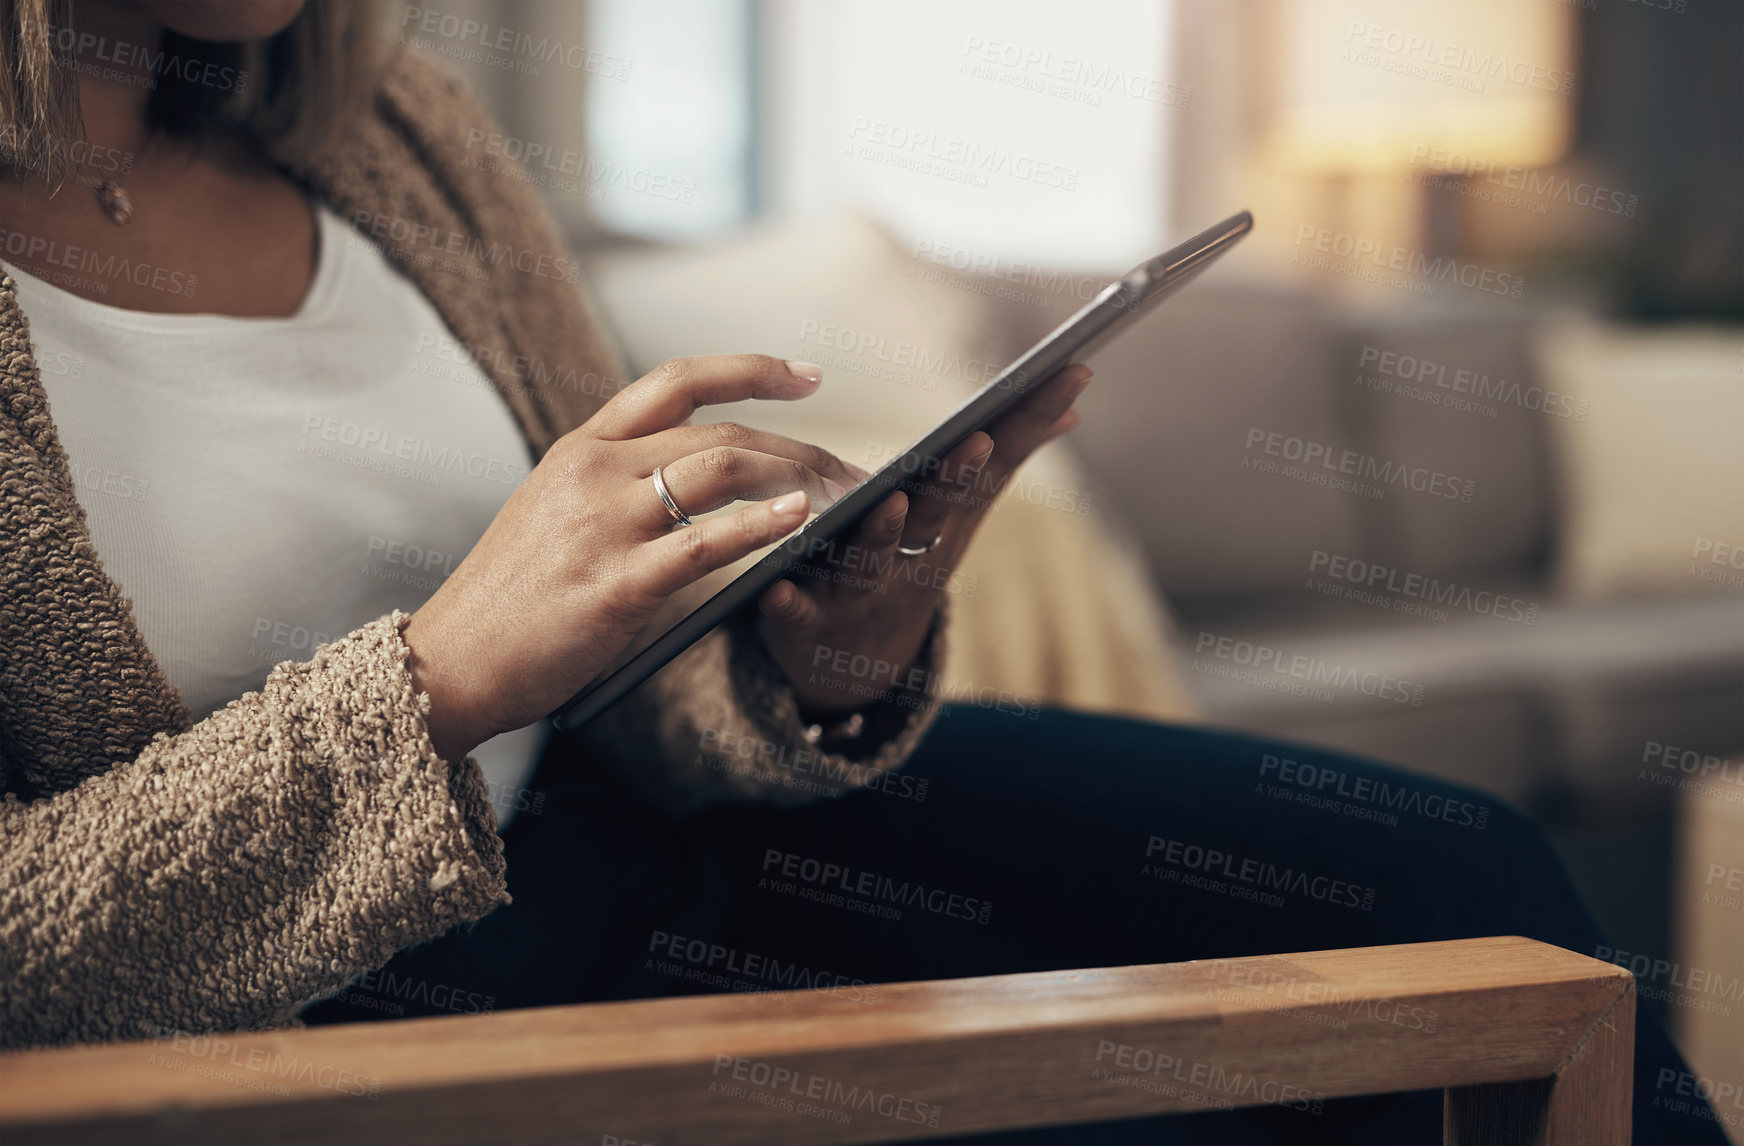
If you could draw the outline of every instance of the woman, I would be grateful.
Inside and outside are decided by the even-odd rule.
[[[1072,366],[951,455],[928,486],[888,498],[858,529],[869,575],[846,586],[786,581],[579,737],[541,741],[537,721],[710,573],[786,534],[864,473],[810,445],[737,425],[691,426],[697,407],[744,399],[799,400],[824,383],[817,367],[751,355],[682,359],[628,384],[578,291],[579,275],[523,184],[468,163],[467,140],[489,126],[457,85],[411,53],[375,53],[363,5],[0,0],[0,89],[7,176],[0,184],[0,637],[0,766],[4,773],[5,1045],[17,1046],[601,999],[738,986],[684,960],[698,939],[829,985],[1521,932],[1590,952],[1602,941],[1539,834],[1486,797],[1350,760],[1228,736],[1051,713],[1036,721],[933,704],[946,576],[904,576],[904,561],[953,568],[994,491],[1035,446],[1070,428],[1088,370]],[[1434,817],[1400,830],[1308,816],[1254,790],[1279,755],[1486,810],[1483,829]],[[1166,1121],[1165,1140],[1388,1140],[1439,1123],[1436,1102],[1411,1097]],[[1207,848],[1298,867],[1359,896],[1233,897],[1144,874]],[[1641,1140],[1695,1141],[1707,1126],[1654,1109],[1653,1077],[1683,1064],[1651,1020],[1639,1036]],[[900,906],[868,900],[847,911],[801,886],[825,861],[929,892]],[[879,699],[854,707],[856,657],[883,663]],[[1123,1141],[1158,1130],[1134,1125],[1061,1132],[1048,1140]],[[752,504],[684,528],[674,520],[739,501]],[[518,812],[499,836],[492,806]]]

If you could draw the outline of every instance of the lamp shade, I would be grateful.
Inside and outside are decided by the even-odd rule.
[[[1413,0],[1292,0],[1277,6],[1277,113],[1269,145],[1279,166],[1331,174],[1380,174],[1427,161],[1456,174],[1472,162],[1535,167],[1556,161],[1566,150],[1571,130],[1575,85],[1572,4],[1551,2],[1521,4],[1520,0],[1462,0],[1457,5]]]

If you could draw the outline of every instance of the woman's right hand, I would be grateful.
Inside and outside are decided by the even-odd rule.
[[[782,538],[805,521],[812,497],[827,505],[866,474],[820,448],[730,423],[688,425],[697,407],[750,399],[794,400],[814,393],[822,377],[819,368],[761,355],[714,355],[670,360],[614,396],[587,422],[559,439],[520,485],[461,564],[403,628],[414,686],[432,696],[428,725],[434,748],[445,760],[459,761],[487,738],[531,724],[557,707],[615,658],[668,597],[698,579]],[[694,517],[738,500],[764,499],[732,513],[677,530],[650,477],[657,465],[682,511]]]

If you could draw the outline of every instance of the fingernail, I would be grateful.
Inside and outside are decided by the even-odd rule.
[[[845,487],[831,479],[823,478],[822,481],[825,489],[831,498],[832,502],[839,501],[845,492]]]
[[[796,491],[791,493],[783,495],[772,502],[770,506],[773,513],[780,517],[797,516],[803,514],[807,504],[806,494],[802,491]]]
[[[821,366],[809,362],[788,360],[786,364],[789,370],[795,377],[814,384],[821,383],[823,370]]]

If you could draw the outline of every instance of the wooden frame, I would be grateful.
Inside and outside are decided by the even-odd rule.
[[[1328,1098],[1445,1086],[1447,1143],[1624,1146],[1629,1142],[1635,981],[1626,970],[1532,940],[1505,937],[1358,949],[774,994],[727,994],[217,1036],[166,1034],[154,1041],[0,1054],[0,1133],[9,1146],[43,1142],[458,1143],[745,1144],[891,1141],[1269,1103],[1292,1107],[1308,1120]]]

